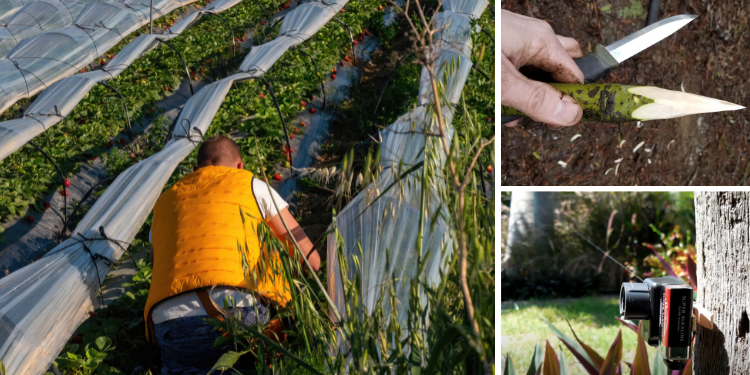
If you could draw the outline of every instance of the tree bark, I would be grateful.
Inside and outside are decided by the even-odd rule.
[[[714,314],[714,330],[709,330],[698,326],[694,347],[694,373],[698,375],[709,374],[750,374],[750,343],[748,314],[750,310],[750,192],[704,192],[695,194],[696,220],[696,236],[698,297],[697,303]]]

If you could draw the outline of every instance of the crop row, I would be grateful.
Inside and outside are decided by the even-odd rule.
[[[35,142],[44,148],[60,166],[67,176],[79,169],[80,165],[102,155],[104,151],[120,145],[117,138],[125,124],[125,115],[118,97],[103,87],[96,86],[62,123],[36,138]],[[169,48],[161,47],[139,59],[119,76],[109,82],[125,96],[132,118],[154,118],[159,114],[154,103],[169,94],[184,78],[184,68],[179,58]],[[0,218],[7,219],[21,212],[28,206],[38,210],[42,209],[42,196],[61,184],[52,167],[33,147],[26,146],[0,163]],[[243,124],[242,130],[250,130],[262,140],[264,154],[272,158],[284,156],[279,144],[280,121],[274,116],[275,108],[269,98],[260,99],[262,89],[256,81],[236,85],[223,105],[212,125],[212,132],[227,132],[237,127],[237,119],[251,112],[256,115],[256,121]],[[231,57],[229,29],[220,19],[213,17],[204,19],[171,42],[184,56],[194,79],[220,75],[232,66],[226,66]],[[301,109],[302,100],[318,93],[315,88],[324,77],[318,77],[308,57],[293,51],[278,65],[267,76],[272,81],[285,116],[291,116]],[[332,67],[344,57],[341,47],[349,45],[348,32],[339,24],[333,23],[327,26],[312,40],[301,46],[314,56],[321,67]],[[265,15],[257,3],[246,1],[224,13],[239,38],[245,30],[254,29],[258,45],[273,37],[274,30],[269,30]],[[373,4],[369,13],[361,12],[362,5],[355,3],[349,9],[338,16],[354,30],[360,33],[368,17],[380,11],[380,7]],[[116,53],[133,38],[128,38],[103,56],[105,65],[108,56]],[[264,8],[272,10],[285,4],[265,1]],[[135,159],[147,155],[147,151],[125,153]],[[151,150],[158,151],[158,145],[152,145]],[[124,166],[129,163],[120,163],[115,169]],[[22,108],[15,105],[17,113]],[[169,22],[171,15],[163,22]]]

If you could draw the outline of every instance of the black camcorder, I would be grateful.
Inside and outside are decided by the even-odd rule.
[[[620,295],[620,314],[622,319],[641,321],[641,334],[647,343],[653,347],[658,347],[668,368],[672,370],[682,370],[691,356],[691,336],[695,330],[694,326],[695,320],[693,314],[693,289],[678,278],[674,277],[646,278],[642,283],[622,283]]]

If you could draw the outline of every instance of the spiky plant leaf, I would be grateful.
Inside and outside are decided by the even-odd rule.
[[[662,355],[657,351],[651,361],[651,375],[668,375],[668,369],[665,363]]]
[[[546,343],[542,373],[544,375],[560,375],[560,364],[557,358],[557,355],[554,350],[547,339]]]
[[[531,362],[526,375],[535,375],[542,364],[544,356],[544,352],[541,345],[538,343],[536,343],[533,356],[532,357]]]
[[[632,370],[632,375],[651,375],[650,370],[648,362],[648,354],[646,348],[646,344],[644,339],[641,335],[640,330],[640,324],[637,334],[637,346],[635,356],[633,361]]]
[[[620,329],[618,334],[610,348],[605,359],[600,371],[600,375],[614,375],[618,373],[618,368],[622,359],[622,349],[623,345],[622,340],[622,333]]]

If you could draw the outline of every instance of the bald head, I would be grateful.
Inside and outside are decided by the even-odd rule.
[[[203,141],[199,149],[197,159],[197,167],[200,168],[208,166],[221,166],[242,169],[243,165],[239,148],[232,139],[223,136],[217,135]]]

